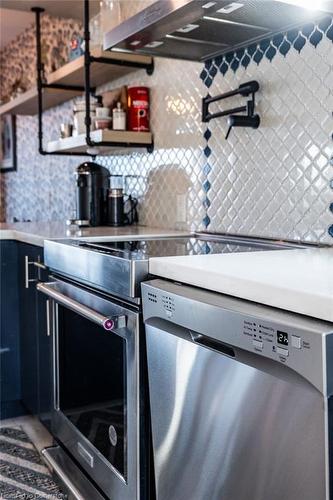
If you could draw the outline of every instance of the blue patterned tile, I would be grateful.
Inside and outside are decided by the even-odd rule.
[[[329,207],[331,212],[333,213],[333,201],[330,205],[330,207]]]
[[[294,42],[293,47],[299,52],[301,52],[306,42],[306,38],[300,34],[299,35]]]
[[[255,53],[257,49],[257,45],[255,44],[253,44],[249,46],[246,50],[247,54],[248,54],[252,57]]]
[[[217,67],[214,64],[209,71],[209,75],[214,78],[216,75],[218,71]]]
[[[211,137],[212,134],[209,128],[207,128],[204,134],[204,137],[207,142]]]
[[[315,47],[319,44],[323,37],[323,36],[322,32],[317,29],[311,34],[311,35],[309,39],[310,43]]]
[[[229,68],[228,64],[224,61],[219,67],[220,72],[224,75],[223,76],[225,75]]]
[[[207,72],[204,68],[200,74],[200,79],[204,81],[205,79],[208,75],[208,73]]]
[[[270,44],[270,39],[264,39],[266,40],[262,40],[259,44],[259,46],[263,53],[264,52],[268,49],[268,48]]]
[[[330,188],[333,189],[333,179],[331,179],[330,182]]]
[[[248,54],[245,54],[241,61],[242,66],[246,69],[250,63],[251,62],[251,58],[250,57]]]
[[[210,219],[208,215],[206,215],[203,220],[204,221],[202,221],[205,228],[207,228],[208,227],[210,223]]]
[[[205,84],[208,89],[212,84],[213,82],[213,77],[212,79],[209,75],[204,81]]]
[[[209,197],[206,197],[203,202],[203,205],[205,209],[208,209],[210,207],[211,203],[209,199],[207,198]]]
[[[333,238],[333,225],[331,225],[330,227],[329,225],[328,231],[329,235]]]
[[[221,56],[217,56],[214,61],[215,61],[215,65],[218,67],[222,64],[224,57],[222,54]]]
[[[272,41],[273,45],[278,48],[282,43],[284,39],[284,35],[281,33],[274,36],[273,35]]]
[[[211,171],[211,167],[209,163],[206,163],[203,168],[203,172],[205,176],[209,176],[208,175]]]
[[[289,51],[291,47],[291,43],[284,39],[282,43],[279,47],[279,51],[282,55],[286,56]]]
[[[207,158],[210,156],[212,151],[211,150],[209,146],[207,145],[204,150],[204,153]]]
[[[259,50],[257,50],[254,55],[253,58],[254,61],[259,65],[259,64],[263,58],[264,56],[264,54]]]
[[[235,56],[235,53],[234,52],[230,52],[225,55],[225,61],[230,65]]]
[[[239,67],[240,63],[240,61],[239,60],[235,58],[232,62],[230,66],[233,71],[236,72]]]
[[[206,241],[202,249],[204,254],[208,254],[211,253],[211,248],[207,242]]]
[[[277,49],[271,45],[265,53],[265,56],[271,61],[275,56],[277,52]]]
[[[206,180],[203,185],[203,188],[206,193],[210,190],[211,186],[210,182],[207,180]]]
[[[237,50],[235,54],[237,58],[237,59],[241,60],[245,53],[245,48]]]

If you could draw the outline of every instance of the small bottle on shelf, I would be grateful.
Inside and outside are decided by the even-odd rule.
[[[113,129],[116,130],[126,130],[126,114],[124,110],[122,109],[121,104],[122,103],[118,102],[117,107],[113,109]]]

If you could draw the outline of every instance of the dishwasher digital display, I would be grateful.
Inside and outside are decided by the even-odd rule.
[[[288,346],[289,342],[288,338],[288,334],[286,332],[278,331],[277,332],[277,343],[282,344],[280,345]]]

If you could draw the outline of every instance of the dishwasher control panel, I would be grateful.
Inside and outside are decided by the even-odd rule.
[[[162,305],[166,315],[168,318],[172,318],[175,311],[175,302],[174,297],[168,294],[159,294],[159,296],[157,296],[157,294],[152,292],[148,292],[147,297],[148,297],[148,301],[152,303],[157,304],[159,303],[158,300],[159,298],[160,303],[159,305]]]
[[[243,320],[243,335],[249,339],[254,351],[268,354],[270,352],[278,357],[280,361],[285,362],[293,350],[306,350],[311,349],[311,342],[304,340],[300,334],[297,335],[292,333],[285,328],[280,329],[264,323],[263,321]]]
[[[206,348],[223,352],[228,349],[217,348],[223,346],[232,350],[237,360],[237,348],[272,360],[297,372],[320,390],[324,390],[326,374],[326,358],[333,350],[333,324],[323,322],[288,312],[220,294],[160,280],[149,282],[143,283],[142,288],[144,321],[153,324],[161,320],[168,323],[172,331],[173,325],[184,330],[183,335],[193,342],[197,342]],[[331,386],[333,395],[333,367],[326,383]],[[243,355],[239,350],[239,356]]]

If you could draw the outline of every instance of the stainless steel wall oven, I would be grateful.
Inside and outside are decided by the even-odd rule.
[[[43,283],[38,285],[39,290],[48,296],[49,320],[48,330],[53,336],[53,354],[52,358],[54,386],[51,401],[51,425],[52,433],[99,487],[107,497],[133,500],[139,498],[146,498],[147,484],[144,484],[140,468],[146,469],[145,459],[141,451],[148,445],[143,412],[139,409],[144,405],[144,383],[140,383],[140,377],[143,376],[140,366],[141,359],[140,320],[137,308],[126,305],[72,283],[56,279],[50,283]]]

